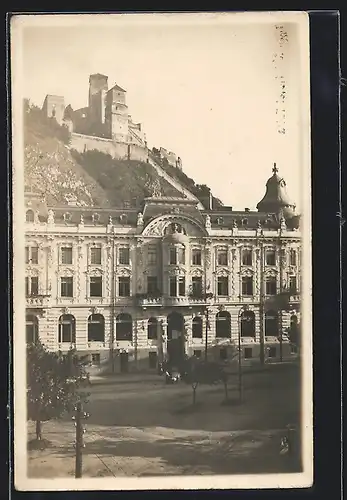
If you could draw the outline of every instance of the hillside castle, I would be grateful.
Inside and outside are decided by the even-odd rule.
[[[74,111],[70,104],[65,106],[65,100],[63,96],[51,95],[46,95],[42,109],[47,117],[54,117],[60,125],[66,125],[71,133],[71,146],[81,152],[94,149],[111,154],[114,158],[147,161],[149,156],[149,151],[147,145],[146,135],[142,128],[142,124],[133,122],[126,101],[126,91],[117,84],[108,89],[108,76],[97,73],[89,76],[89,93],[88,106]],[[160,146],[160,157],[166,159],[169,165],[182,169],[181,159],[171,152]]]

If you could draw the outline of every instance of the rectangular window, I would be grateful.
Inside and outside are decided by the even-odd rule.
[[[99,247],[92,247],[90,250],[90,261],[92,265],[101,265],[101,248]]]
[[[35,277],[31,277],[31,289],[30,291],[31,295],[38,295],[38,278],[36,275]]]
[[[290,276],[289,279],[289,291],[293,293],[296,293],[297,291],[297,280],[296,276]]]
[[[157,247],[154,245],[149,245],[148,250],[148,255],[147,253],[148,260],[148,264],[151,265],[155,265],[157,262]]]
[[[34,276],[35,277],[26,277],[25,280],[25,292],[26,296],[37,296],[39,291],[38,288],[39,288],[38,277]]]
[[[25,263],[28,264],[38,264],[38,248],[36,247],[32,247],[26,246],[25,249]]]
[[[177,264],[181,264],[184,265],[185,263],[185,249],[184,247],[181,247],[177,248]]]
[[[171,298],[172,297],[176,297],[177,295],[177,281],[176,277],[170,277],[169,286],[170,290],[169,290]]]
[[[225,249],[219,249],[217,255],[217,259],[218,265],[225,266],[228,264],[228,257],[227,250]]]
[[[62,248],[61,249],[61,262],[62,264],[71,265],[72,263],[72,247],[64,247]]]
[[[202,294],[202,277],[193,277],[192,280],[192,295],[196,297],[200,297]]]
[[[129,248],[125,247],[123,247],[119,249],[119,264],[124,265],[128,265],[130,262],[130,255]]]
[[[155,352],[149,352],[149,368],[152,369],[156,369],[157,367],[157,353]]]
[[[245,348],[244,351],[244,358],[247,359],[251,359],[253,356],[253,352],[252,348]]]
[[[277,265],[276,264],[276,254],[274,250],[267,250],[266,253],[266,265],[273,266]]]
[[[218,276],[217,287],[217,295],[220,296],[228,296],[228,277],[220,276],[219,278]]]
[[[290,265],[292,266],[296,266],[297,262],[297,255],[296,250],[292,249],[290,251]]]
[[[73,297],[73,277],[61,277],[61,297]]]
[[[178,288],[179,296],[185,296],[186,292],[185,287],[185,277],[180,277],[178,281]]]
[[[201,250],[199,249],[193,249],[192,252],[192,265],[195,265],[200,266],[201,264]]]
[[[176,249],[175,247],[171,247],[170,250],[170,260],[169,258],[170,264],[176,265],[177,263],[177,256]]]
[[[243,249],[242,254],[242,265],[251,266],[252,264],[252,250],[248,249]]]
[[[277,357],[276,356],[277,351],[276,347],[269,347],[268,352],[268,357],[271,358]]]
[[[154,294],[158,292],[158,283],[157,276],[148,276],[147,279],[147,293],[150,294]]]
[[[130,295],[130,277],[119,277],[119,296],[122,297],[129,297]]]
[[[242,295],[245,296],[252,296],[253,294],[253,278],[251,277],[242,277]]]
[[[222,360],[226,360],[228,357],[227,352],[227,348],[221,348],[220,351],[220,359]]]
[[[266,295],[276,295],[277,289],[277,282],[276,278],[268,278],[266,281],[265,286],[266,284]]]
[[[194,350],[194,356],[197,358],[201,358],[201,350]]]
[[[102,277],[90,277],[90,297],[102,297]]]
[[[31,263],[34,264],[38,264],[38,248],[36,247],[32,247],[30,248],[31,252]]]

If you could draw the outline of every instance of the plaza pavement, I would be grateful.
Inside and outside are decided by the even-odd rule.
[[[285,455],[280,455],[280,440],[286,425],[295,422],[299,416],[297,375],[294,368],[271,371],[267,373],[244,376],[244,403],[237,404],[237,388],[234,380],[230,384],[231,405],[223,406],[223,388],[219,386],[202,386],[197,389],[197,406],[192,410],[192,392],[190,387],[183,384],[165,386],[161,377],[142,377],[139,381],[134,377],[116,378],[106,378],[92,385],[90,401],[86,408],[92,414],[86,422],[85,447],[83,451],[83,477],[137,477],[155,475],[269,473],[298,471],[297,466]],[[44,423],[42,436],[50,441],[50,447],[42,451],[29,451],[28,476],[45,478],[56,477],[74,477],[75,458],[73,444],[75,439],[73,423],[69,415],[64,420]],[[29,440],[34,437],[34,424],[29,422]]]

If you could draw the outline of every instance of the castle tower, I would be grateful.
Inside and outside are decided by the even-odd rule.
[[[108,128],[108,132],[116,142],[128,142],[129,138],[129,120],[128,107],[126,104],[126,91],[116,84],[107,92],[106,103],[106,123]]]
[[[89,102],[88,119],[91,126],[97,126],[101,124],[105,123],[105,112],[106,96],[108,88],[108,77],[104,75],[98,73],[90,75],[89,80]]]
[[[64,97],[62,96],[50,95],[46,95],[42,108],[43,113],[49,118],[55,118],[59,125],[62,125],[63,121],[65,108]]]

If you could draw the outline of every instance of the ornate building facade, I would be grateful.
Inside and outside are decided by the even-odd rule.
[[[72,346],[93,365],[105,370],[123,371],[134,370],[155,370],[159,361],[165,358],[175,363],[185,354],[203,356],[224,361],[233,356],[233,352],[240,344],[244,360],[286,359],[294,354],[290,336],[300,322],[301,243],[299,218],[285,191],[285,183],[274,166],[273,174],[267,183],[265,196],[258,206],[258,211],[200,210],[195,201],[182,198],[151,197],[144,200],[141,212],[131,209],[104,209],[67,206],[50,208],[32,194],[26,195],[26,328],[27,342],[39,337],[50,350],[67,351]]]

